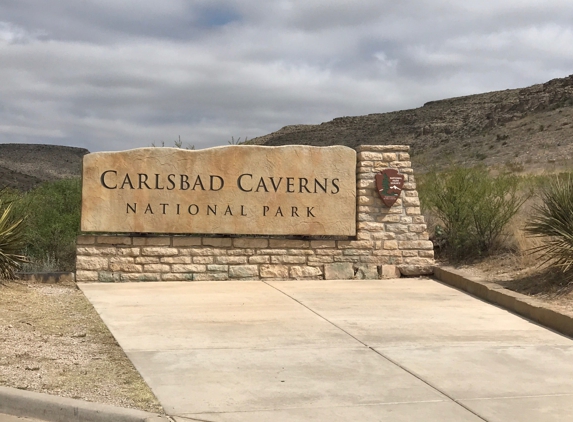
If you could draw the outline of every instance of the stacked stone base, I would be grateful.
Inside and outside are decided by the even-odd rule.
[[[76,281],[85,282],[92,281],[109,282],[150,281],[189,281],[247,279],[255,280],[344,279],[376,279],[397,277],[401,275],[418,275],[432,273],[434,264],[433,245],[429,240],[424,219],[420,212],[420,206],[407,146],[363,146],[358,148],[357,161],[357,235],[350,240],[329,240],[314,238],[303,240],[282,238],[193,236],[148,236],[86,235],[78,237]],[[405,181],[401,197],[390,209],[384,206],[376,191],[375,182],[376,173],[387,168],[396,168],[404,175]]]

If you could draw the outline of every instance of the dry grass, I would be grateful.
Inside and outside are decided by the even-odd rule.
[[[74,283],[51,285],[15,281],[0,283],[0,385],[120,406],[162,413],[162,407],[117,343],[94,309]]]

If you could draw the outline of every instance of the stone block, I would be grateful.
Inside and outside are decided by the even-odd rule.
[[[358,204],[361,206],[367,205],[371,205],[378,204],[374,197],[370,196],[359,196],[358,199]]]
[[[76,263],[76,270],[85,270],[94,271],[109,270],[109,263],[108,258],[95,257],[89,256],[77,256]]]
[[[332,256],[324,256],[320,255],[322,256],[312,256],[308,257],[307,261],[308,265],[312,265],[314,266],[318,264],[330,263],[334,262],[334,257]]]
[[[386,162],[392,162],[397,161],[398,158],[396,153],[383,153],[382,156],[382,160]]]
[[[433,273],[433,265],[399,265],[398,267],[401,274],[406,276],[410,276],[427,275]]]
[[[239,255],[246,256],[250,256],[255,254],[255,249],[230,249],[226,251],[228,256],[241,256]]]
[[[121,274],[108,271],[100,271],[98,274],[98,281],[101,282],[120,282],[121,280]]]
[[[314,255],[315,253],[316,252],[312,249],[288,249],[287,252],[288,255],[292,255],[305,256]]]
[[[356,148],[357,153],[369,151],[382,152],[408,152],[410,149],[410,147],[406,145],[361,145]]]
[[[190,273],[200,272],[204,272],[206,271],[206,267],[205,265],[195,264],[173,264],[172,267],[172,272],[177,273],[181,273],[185,272]]]
[[[369,264],[356,264],[356,279],[375,280],[380,278],[377,265]]]
[[[412,241],[399,241],[398,244],[399,249],[410,249],[429,250],[433,250],[433,244],[431,241],[427,240],[416,240]]]
[[[394,265],[382,265],[381,268],[381,278],[384,279],[399,278],[401,277],[401,273],[398,268]]]
[[[266,255],[285,255],[287,254],[287,250],[285,249],[262,249],[264,250],[259,250],[258,249],[257,254]]]
[[[260,274],[261,278],[271,278],[284,279],[289,277],[289,270],[288,266],[282,265],[260,265]]]
[[[183,247],[196,246],[200,246],[201,244],[202,239],[199,237],[182,237],[177,236],[173,237],[173,247]]]
[[[357,249],[347,249],[343,250],[343,255],[346,256],[366,256],[371,254],[371,250]]]
[[[195,276],[200,274],[190,273],[163,273],[160,278],[164,281],[193,281]]]
[[[332,240],[312,240],[310,243],[310,247],[314,249],[331,248],[335,248],[336,246],[336,241]]]
[[[214,272],[208,272],[206,273],[195,273],[193,276],[193,281],[219,281],[228,280],[229,276],[227,272],[220,272],[222,273]]]
[[[157,257],[135,257],[135,261],[133,261],[137,264],[156,264],[160,262],[160,259]]]
[[[124,256],[132,256],[132,257],[141,255],[140,254],[140,249],[138,248],[121,247],[116,249],[116,251],[117,255]]]
[[[96,240],[96,237],[94,236],[81,235],[77,237],[76,244],[79,245],[91,245],[95,244]]]
[[[325,256],[338,256],[342,255],[342,251],[337,249],[320,249],[316,250],[316,255]]]
[[[117,255],[117,249],[112,247],[77,247],[77,255],[90,256],[102,256]]]
[[[207,271],[214,272],[228,272],[229,268],[229,266],[228,265],[214,264],[210,264],[212,265],[207,265]]]
[[[237,248],[267,248],[269,245],[269,240],[262,238],[235,238],[233,241],[233,246]]]
[[[323,235],[346,236],[354,235],[356,152],[347,146],[318,147],[298,145],[290,148],[254,146],[247,147],[229,146],[191,151],[178,148],[141,148],[125,151],[87,154],[83,160],[82,218],[81,225],[85,232],[127,233],[184,233],[260,235]],[[230,247],[227,242],[203,238],[203,245]],[[214,195],[192,194],[198,184],[201,190],[212,190]],[[122,182],[127,173],[133,178],[123,190]],[[321,187],[318,174],[329,177],[322,180],[325,186]],[[228,185],[241,184],[241,190]]]
[[[363,152],[359,152],[357,155],[358,160],[361,161],[383,161],[383,155],[381,152],[365,151]]]
[[[336,257],[336,256],[332,258],[334,262],[351,262],[356,263],[360,262],[360,257],[358,256],[344,256]]]
[[[216,264],[228,264],[232,265],[243,264],[247,264],[248,260],[248,258],[244,256],[217,256],[215,260]]]
[[[365,240],[361,241],[337,241],[337,245],[339,249],[372,249],[373,245],[372,246],[372,242]]]
[[[199,256],[207,256],[226,255],[226,250],[222,249],[206,248],[180,248],[178,252],[182,255]]]
[[[375,180],[373,179],[368,179],[366,180],[361,180],[357,181],[357,187],[361,189],[374,189],[375,187]]]
[[[215,257],[211,256],[195,256],[191,257],[192,259],[192,263],[195,264],[210,264],[214,263],[215,259]]]
[[[327,280],[346,280],[354,278],[354,273],[353,264],[349,262],[336,262],[338,263],[324,264],[324,278]]]
[[[98,281],[98,272],[96,271],[76,270],[76,282]]]
[[[404,206],[409,207],[411,206],[418,207],[420,206],[420,201],[418,197],[410,197],[406,196],[403,198],[403,202]]]
[[[125,263],[118,262],[114,263],[110,263],[110,270],[115,271],[113,272],[132,273],[142,273],[143,271],[142,265],[139,265],[131,263]]]
[[[259,274],[259,267],[256,265],[231,265],[229,268],[229,278],[233,279],[234,278],[258,278]]]
[[[426,224],[410,224],[409,227],[409,231],[411,232],[418,233],[422,233],[426,231],[427,229],[427,228]]]
[[[137,281],[141,282],[152,281],[160,281],[161,279],[160,274],[146,273],[122,273],[121,276],[121,281]]]
[[[417,252],[420,257],[429,258],[434,258],[434,251],[432,250],[421,250]]]
[[[410,208],[406,208],[406,214],[409,215],[420,215],[421,213],[421,209],[418,207],[408,207]]]
[[[171,271],[171,269],[170,265],[162,264],[147,264],[143,266],[143,271],[147,273],[167,273]]]
[[[229,238],[212,238],[207,237],[203,238],[203,246],[224,247],[231,247],[233,239]]]
[[[383,249],[388,250],[393,250],[398,249],[398,242],[395,240],[387,240],[383,241]]]
[[[189,264],[192,262],[192,258],[189,256],[168,256],[166,257],[162,257],[160,258],[160,262],[166,264]]]
[[[171,237],[134,237],[132,245],[137,246],[171,246]]]
[[[357,217],[357,221],[360,222],[375,222],[377,218],[377,216],[373,214],[365,213],[359,213]]]
[[[131,245],[132,243],[132,238],[127,236],[97,236],[96,241],[97,244],[101,244],[122,245]]]
[[[310,241],[306,240],[283,239],[269,239],[269,247],[272,248],[308,248],[310,245]]]
[[[248,257],[248,263],[251,264],[266,264],[270,263],[270,256],[264,255],[259,255],[257,256],[252,256]]]
[[[281,264],[285,263],[292,264],[305,264],[307,259],[306,256],[294,256],[286,255],[284,256],[271,256],[271,263],[276,264]]]
[[[290,277],[296,279],[313,278],[317,278],[322,276],[322,271],[319,267],[297,266],[292,266],[289,270]]]
[[[141,251],[141,254],[145,256],[174,256],[179,254],[179,250],[177,248],[157,247],[143,247]]]

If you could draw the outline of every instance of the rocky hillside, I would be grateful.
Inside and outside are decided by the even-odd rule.
[[[363,144],[406,144],[411,146],[414,165],[421,171],[433,165],[442,166],[452,162],[468,165],[482,163],[486,165],[516,171],[533,171],[550,168],[567,168],[573,163],[573,75],[526,88],[501,91],[429,102],[415,109],[353,117],[342,117],[317,125],[302,125],[288,126],[268,135],[252,139],[249,143],[265,145],[303,144],[320,146],[333,145],[345,145],[353,147]]]
[[[71,147],[48,145],[22,144],[0,144],[0,188],[7,187],[22,190],[28,190],[45,181],[52,181],[81,175],[81,169],[82,157],[89,152],[87,149]]]

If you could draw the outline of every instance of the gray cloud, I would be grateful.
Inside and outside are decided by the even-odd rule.
[[[144,0],[54,1],[8,0],[0,3],[0,142],[32,142],[84,146],[93,151],[126,149],[180,138],[200,148],[227,143],[232,138],[263,135],[288,124],[319,123],[339,116],[368,114],[420,106],[426,101],[493,90],[525,86],[570,74],[573,66],[573,4],[562,0],[450,1],[411,1],[283,0],[260,2],[245,0],[157,1]]]

